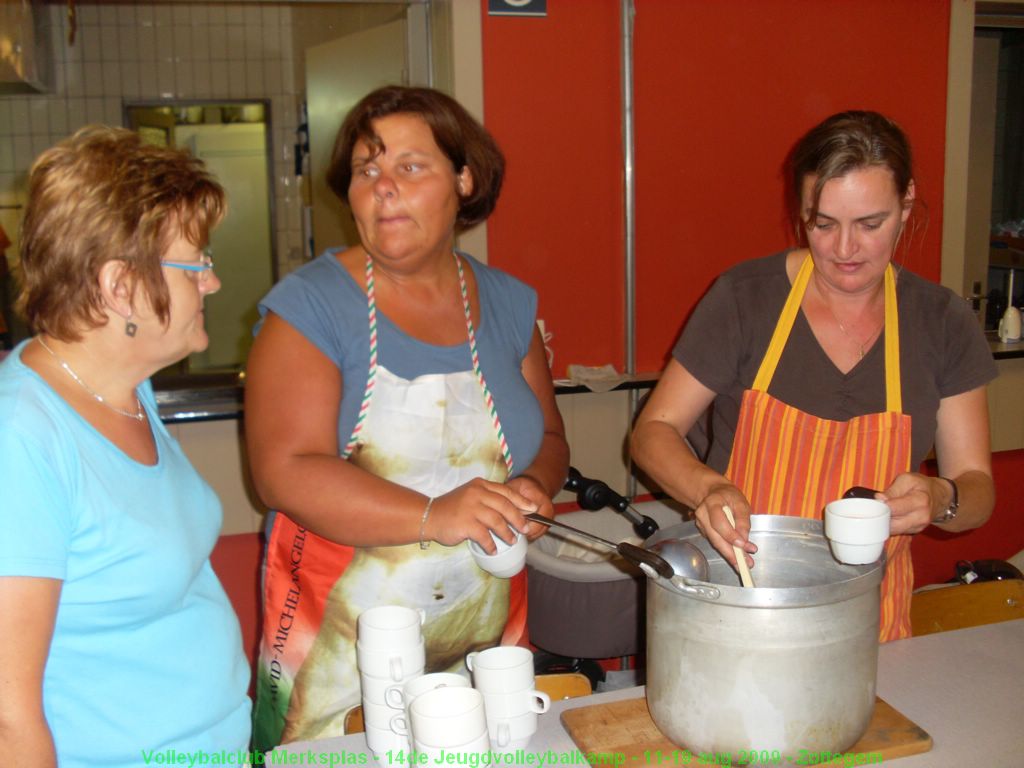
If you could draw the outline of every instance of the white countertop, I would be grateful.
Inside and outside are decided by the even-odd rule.
[[[989,768],[1019,768],[1024,762],[1024,619],[935,634],[881,645],[876,694],[931,735],[934,743],[930,752],[885,762],[899,768],[961,768],[965,766],[985,766]],[[560,723],[559,713],[571,708],[643,696],[642,686],[553,703],[550,711],[540,717],[540,726],[527,751],[535,755],[551,752],[564,764],[577,764],[578,749]],[[336,765],[357,764],[367,750],[363,733],[307,742],[298,742],[279,748],[297,759],[302,752],[306,764]],[[373,759],[367,756],[365,765],[374,765]],[[404,768],[408,763],[394,764]]]

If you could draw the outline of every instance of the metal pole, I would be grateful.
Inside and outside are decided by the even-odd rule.
[[[633,20],[635,11],[633,0],[621,0],[621,24],[622,124],[624,168],[625,256],[624,260],[625,312],[625,373],[631,375],[636,373],[635,333],[635,189],[633,171],[634,145],[633,90]]]
[[[622,123],[624,172],[623,177],[624,220],[625,236],[624,240],[625,346],[624,372],[628,375],[636,374],[635,283],[635,183],[633,170],[634,162],[633,64],[633,36],[635,11],[634,0],[621,0],[620,11],[621,43],[621,63]],[[627,452],[627,480],[626,497],[632,499],[636,494],[637,484]],[[635,415],[638,401],[637,391],[631,388],[628,399],[628,411],[630,424]]]

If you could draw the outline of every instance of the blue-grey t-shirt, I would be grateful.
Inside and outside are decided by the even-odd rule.
[[[369,373],[369,331],[366,294],[336,257],[336,250],[331,249],[278,282],[258,306],[262,318],[270,310],[294,327],[339,367],[344,382],[338,426],[338,442],[344,447],[353,431]],[[514,463],[514,473],[520,473],[533,462],[543,437],[543,417],[539,403],[522,374],[522,364],[530,345],[536,317],[537,299],[535,290],[509,275],[461,253],[464,265],[473,271],[479,291],[480,320],[475,329],[481,367],[493,398]],[[410,380],[423,374],[464,372],[473,368],[468,341],[454,346],[432,345],[408,336],[378,310],[378,362],[397,376]]]

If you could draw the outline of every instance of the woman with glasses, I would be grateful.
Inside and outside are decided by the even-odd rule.
[[[224,214],[224,193],[199,162],[183,151],[144,145],[128,130],[91,126],[43,153],[32,167],[21,239],[21,308],[36,336],[20,344],[0,366],[0,569],[0,614],[13,618],[0,649],[0,754],[13,766],[137,766],[174,753],[220,755],[220,764],[243,764],[250,732],[248,673],[238,622],[208,559],[221,527],[221,505],[161,423],[149,376],[207,345],[202,302],[221,286],[202,247]]]

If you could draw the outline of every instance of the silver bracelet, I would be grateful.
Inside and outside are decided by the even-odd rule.
[[[431,541],[424,541],[424,529],[431,510],[435,498],[429,498],[421,518],[419,533],[419,545],[421,550],[425,550],[429,548]]]

